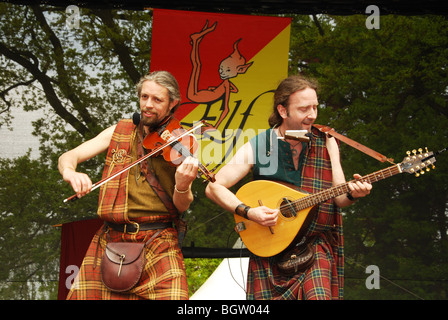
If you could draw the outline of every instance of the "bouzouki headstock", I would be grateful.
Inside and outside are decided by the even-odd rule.
[[[428,151],[426,147],[424,152],[422,148],[420,148],[417,150],[415,149],[411,151],[407,151],[407,155],[400,164],[402,172],[403,171],[411,174],[415,174],[416,177],[418,177],[431,169],[435,169],[434,163],[436,162],[435,156],[432,151]]]

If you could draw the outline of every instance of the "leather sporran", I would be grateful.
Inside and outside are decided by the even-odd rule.
[[[102,280],[105,286],[112,291],[117,292],[125,292],[130,290],[139,282],[145,263],[145,243],[119,242],[111,242],[107,244],[101,263],[101,272]]]
[[[312,248],[310,244],[303,244],[299,246],[295,246],[291,249],[287,250],[279,255],[277,258],[277,266],[280,272],[287,275],[291,275],[295,273],[302,272],[304,271],[314,263],[315,259],[314,253]]]

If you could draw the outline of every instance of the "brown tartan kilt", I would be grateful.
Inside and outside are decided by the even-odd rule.
[[[128,292],[124,293],[119,293],[113,292],[106,288],[102,282],[101,277],[101,259],[108,241],[118,242],[119,241],[142,242],[149,239],[157,230],[141,231],[135,235],[131,235],[111,230],[104,232],[104,226],[94,236],[86,254],[79,272],[66,299],[75,300],[107,300],[111,299],[134,300],[146,299],[155,300],[188,300],[188,288],[185,267],[182,253],[177,244],[177,231],[173,228],[168,228],[162,231],[159,236],[146,246],[146,263],[140,280],[136,286]]]

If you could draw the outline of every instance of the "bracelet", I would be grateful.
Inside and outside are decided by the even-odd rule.
[[[181,194],[182,194],[186,193],[190,191],[190,188],[186,189],[187,190],[182,190],[182,191],[177,189],[176,184],[174,187],[175,191]]]
[[[251,207],[244,204],[244,203],[240,203],[235,209],[235,213],[240,216],[248,220],[249,220],[247,213],[251,208]]]
[[[358,198],[354,198],[351,194],[350,191],[349,193],[348,191],[346,195],[349,200],[353,202],[358,200],[356,199]]]

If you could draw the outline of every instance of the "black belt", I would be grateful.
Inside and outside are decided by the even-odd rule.
[[[132,222],[128,224],[117,224],[106,221],[105,225],[115,231],[131,234],[135,234],[139,232],[139,231],[143,231],[159,229],[164,229],[173,227],[173,223],[171,222],[163,222],[141,223],[141,224],[134,222]]]

